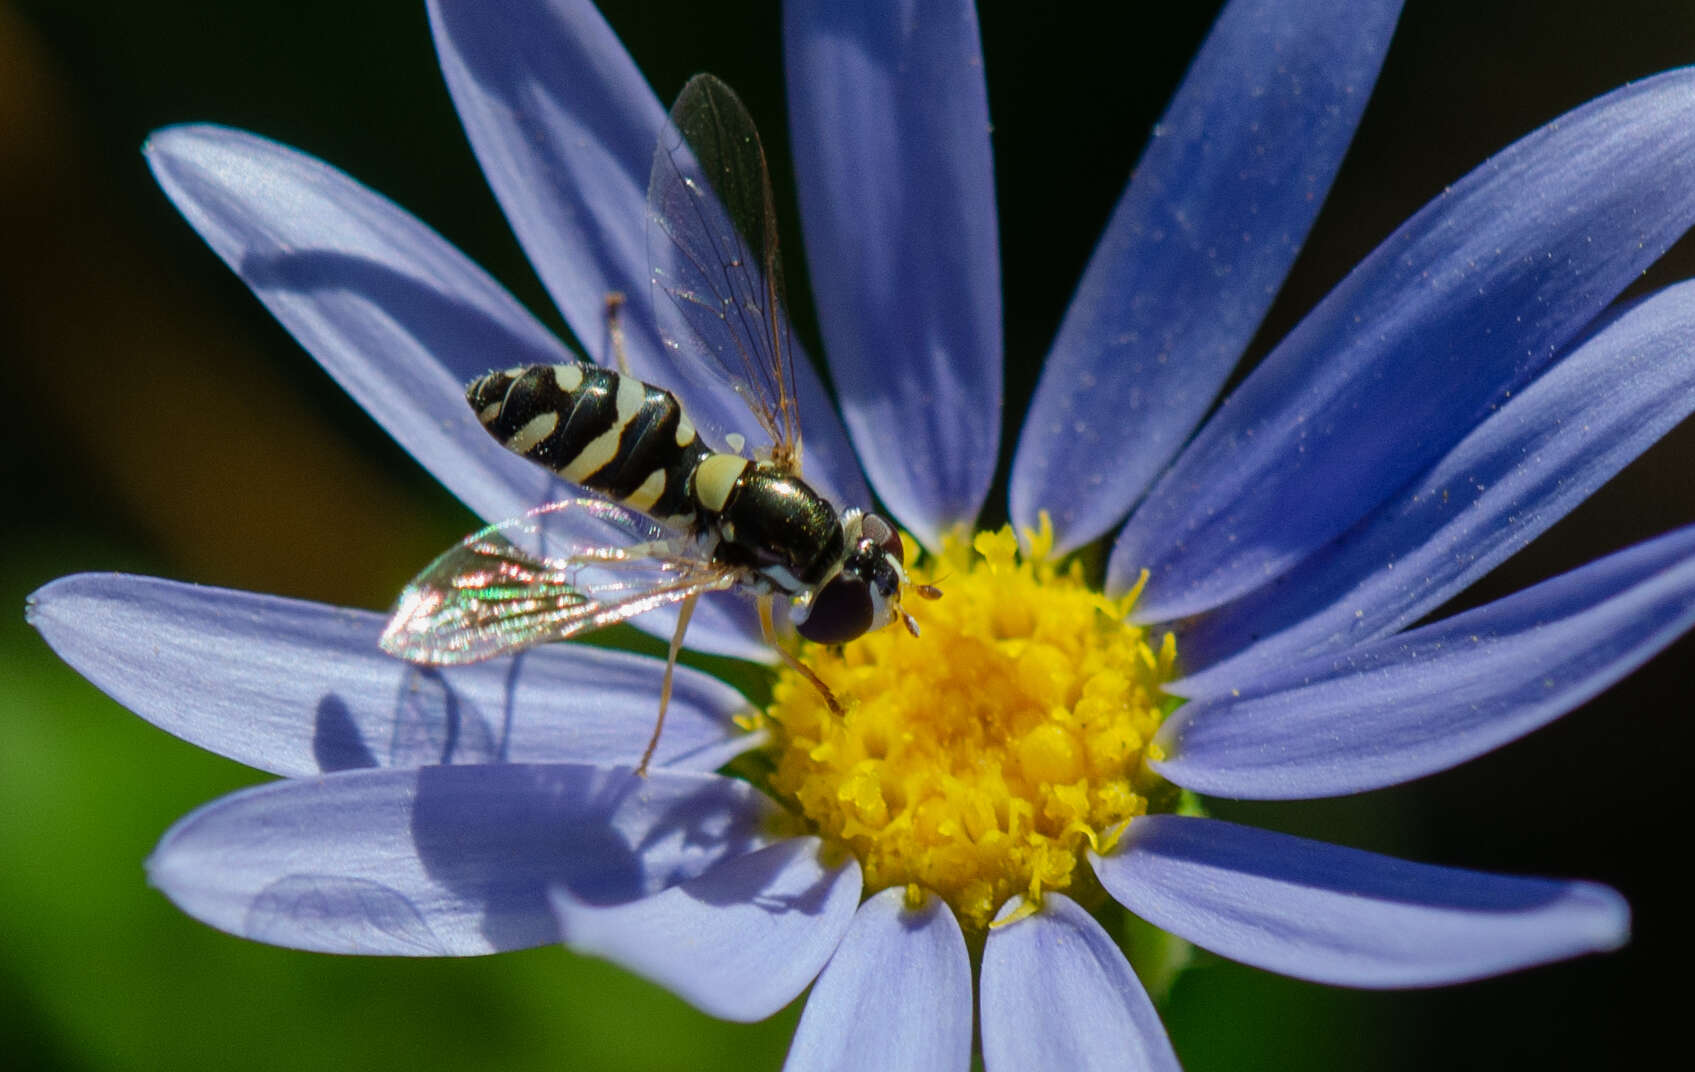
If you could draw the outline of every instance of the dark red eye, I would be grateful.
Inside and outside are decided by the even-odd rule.
[[[884,551],[892,555],[896,561],[904,563],[904,545],[899,533],[889,522],[874,514],[868,514],[863,517],[861,524],[862,539],[868,539],[879,545]]]
[[[807,618],[795,627],[801,636],[816,643],[829,645],[846,643],[863,635],[871,628],[873,616],[873,604],[869,585],[857,576],[842,573],[822,588],[812,602]]]

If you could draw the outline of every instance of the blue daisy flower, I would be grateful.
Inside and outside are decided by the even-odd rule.
[[[809,370],[800,386],[808,479],[840,503],[881,503],[930,553],[912,568],[948,579],[918,641],[884,634],[807,656],[850,705],[839,720],[785,670],[762,711],[715,678],[683,668],[650,778],[630,775],[648,734],[663,661],[569,644],[459,669],[415,668],[380,653],[381,614],[118,574],[69,576],[33,595],[30,617],[59,655],[124,705],[185,740],[282,777],[200,808],[168,832],[149,864],[152,880],[186,912],[234,934],[300,949],[388,955],[472,955],[557,942],[610,959],[728,1020],[768,1017],[811,986],[789,1067],[968,1068],[976,1037],[986,1068],[1177,1066],[1151,1001],[1103,919],[1119,908],[1221,956],[1304,979],[1355,987],[1436,986],[1621,945],[1629,909],[1605,886],[1449,870],[1197,816],[1180,789],[1248,800],[1316,798],[1385,787],[1453,766],[1534,730],[1607,687],[1695,623],[1695,528],[1681,529],[1478,608],[1427,623],[1426,617],[1562,516],[1695,408],[1695,291],[1687,282],[1620,303],[1619,296],[1695,219],[1695,69],[1622,87],[1529,135],[1454,184],[1365,258],[1221,403],[1214,403],[1293,262],[1358,122],[1400,9],[1394,0],[1234,0],[1221,14],[1115,209],[1058,334],[1012,457],[1008,531],[975,533],[1001,448],[1001,300],[989,120],[975,10],[964,1],[896,11],[791,0],[783,19],[790,111],[806,253],[840,417]],[[569,362],[574,356],[486,274],[408,214],[325,164],[249,133],[192,125],[158,132],[146,155],[167,196],[310,353],[472,510],[493,522],[571,492],[491,440],[464,403],[463,385],[492,365]],[[607,294],[628,296],[627,349],[636,373],[671,387],[675,371],[652,323],[644,224],[649,163],[666,114],[609,28],[585,1],[428,5],[444,74],[484,172],[547,289],[579,339],[600,338]],[[700,650],[771,661],[745,605],[703,604],[688,638]],[[678,383],[691,410],[727,424],[742,410],[734,393]],[[1062,556],[1108,539],[1104,586]]]

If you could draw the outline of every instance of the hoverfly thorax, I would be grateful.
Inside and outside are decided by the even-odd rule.
[[[719,541],[713,555],[720,560],[747,568],[779,594],[791,597],[810,591],[832,574],[849,547],[838,511],[798,476],[773,463],[745,463],[721,508],[705,521]],[[713,496],[701,488],[696,497],[710,500]]]

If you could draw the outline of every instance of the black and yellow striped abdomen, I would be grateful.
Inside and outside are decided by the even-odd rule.
[[[571,363],[533,366],[488,373],[468,386],[467,397],[482,424],[508,449],[542,465],[571,482],[599,492],[677,528],[694,528],[698,519],[689,476],[710,453],[672,393],[595,365]]]
[[[819,585],[840,565],[846,550],[841,520],[834,507],[795,475],[775,465],[709,449],[672,393],[599,366],[576,363],[532,366],[488,373],[468,386],[467,397],[482,424],[506,448],[579,485],[601,493],[674,528],[710,537],[712,560],[760,575],[776,590],[791,594]]]

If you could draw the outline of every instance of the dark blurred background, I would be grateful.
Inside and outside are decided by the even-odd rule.
[[[418,567],[473,520],[353,405],[214,258],[153,185],[138,150],[152,128],[204,119],[249,128],[321,156],[395,199],[482,263],[550,324],[560,325],[481,180],[437,73],[423,6],[411,0],[222,4],[201,0],[0,0],[0,383],[10,410],[1,424],[0,710],[0,1051],[15,1068],[776,1068],[798,1010],[753,1027],[719,1024],[614,969],[552,949],[471,961],[397,962],[314,956],[251,945],[191,922],[145,885],[140,864],[161,832],[185,810],[259,777],[145,726],[63,667],[21,620],[24,595],[64,572],[117,569],[381,608]],[[1213,962],[1180,982],[1166,1016],[1188,1069],[1621,1067],[1681,1041],[1688,906],[1672,876],[1691,839],[1683,829],[1694,645],[1687,640],[1555,727],[1463,768],[1395,790],[1314,805],[1218,806],[1229,817],[1444,864],[1598,879],[1620,888],[1635,906],[1635,939],[1625,951],[1447,990],[1384,994],[1338,991]],[[1498,147],[1629,79],[1695,61],[1695,7],[1684,0],[1410,0],[1378,90],[1321,220],[1251,355],[1255,358],[1400,221]],[[1216,3],[1077,5],[989,3],[982,13],[1001,207],[1010,415],[1019,415],[1072,286],[1148,132],[1210,22]],[[736,85],[763,128],[784,206],[792,293],[803,332],[810,329],[786,155],[777,3],[629,2],[602,6],[663,99],[704,68]],[[1695,427],[1685,426],[1466,598],[1490,598],[1695,518]],[[1685,241],[1647,275],[1643,288],[1695,275],[1695,247]]]

